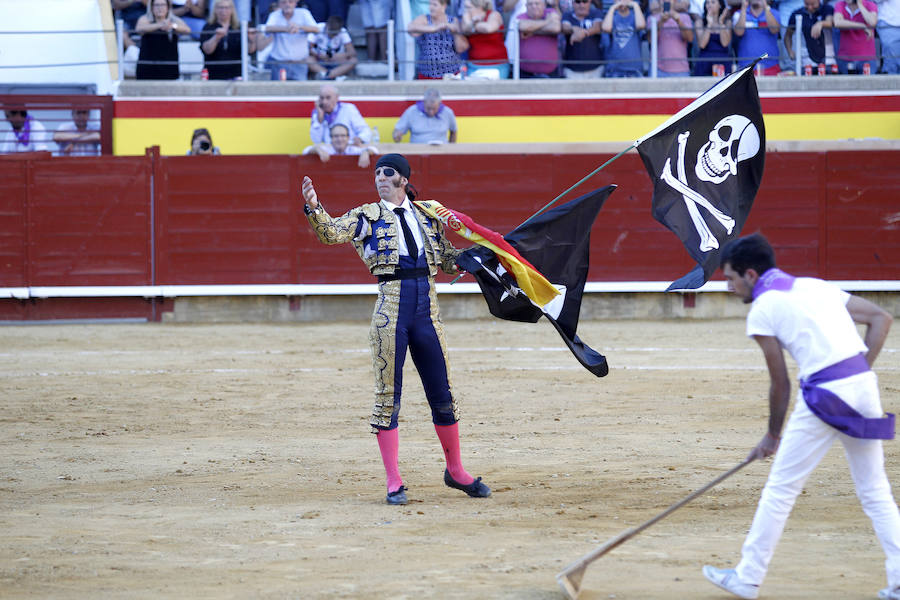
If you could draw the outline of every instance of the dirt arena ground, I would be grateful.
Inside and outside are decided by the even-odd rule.
[[[526,325],[495,321],[452,321],[447,324],[454,388],[461,401],[464,464],[494,489],[491,499],[472,499],[442,484],[443,458],[411,363],[401,422],[401,467],[412,502],[403,508],[384,505],[383,468],[367,422],[372,396],[366,323],[241,325],[36,325],[0,327],[0,530],[0,598],[488,598],[537,600],[562,598],[554,577],[565,566],[627,528],[640,524],[741,461],[765,430],[767,381],[760,351],[735,321],[592,321],[581,325],[580,337],[606,354],[612,369],[607,378],[595,379],[575,362],[548,323]],[[769,467],[757,462],[591,565],[583,582],[583,599],[725,599],[699,572],[703,563],[734,564]],[[858,504],[841,449],[835,446],[812,476],[789,521],[762,593],[762,598],[872,599],[884,584],[883,554]],[[900,328],[896,326],[877,365],[886,410],[900,410]],[[900,481],[898,442],[885,444],[889,473],[896,488]]]

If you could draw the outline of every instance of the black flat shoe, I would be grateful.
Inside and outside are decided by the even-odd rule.
[[[467,485],[460,484],[454,480],[449,471],[445,469],[444,477],[444,481],[447,486],[453,488],[463,491],[471,497],[488,497],[492,494],[490,488],[481,482],[481,477],[476,478],[473,482]]]
[[[402,485],[399,489],[393,492],[389,492],[386,497],[386,503],[390,505],[405,505],[409,502],[405,493],[408,488]]]

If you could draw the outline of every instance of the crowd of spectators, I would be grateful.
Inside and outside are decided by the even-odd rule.
[[[415,44],[416,77],[422,79],[463,78],[508,79],[517,54],[520,78],[561,78],[638,77],[651,75],[650,30],[656,29],[656,76],[722,75],[767,54],[757,67],[759,76],[795,72],[797,40],[804,74],[839,73],[900,73],[900,0],[426,0],[408,0],[413,17],[406,27]],[[365,36],[366,61],[386,60],[386,22],[393,17],[394,0],[358,0],[362,29],[352,32],[346,27],[350,0],[265,0],[113,0],[113,7],[134,37],[124,44],[139,44],[138,79],[178,79],[178,37],[191,35],[200,43],[209,79],[238,79],[241,75],[240,20],[250,22],[246,52],[267,55],[261,63],[271,79],[317,79],[340,80],[352,75],[359,61],[352,35]],[[794,36],[798,17],[802,35]]]
[[[29,152],[49,152],[61,156],[99,156],[101,151],[100,121],[91,118],[91,109],[77,108],[71,109],[71,120],[63,121],[54,131],[45,126],[42,122],[31,115],[25,106],[7,106],[4,111],[5,119],[10,127],[0,145],[0,154],[7,154]]]

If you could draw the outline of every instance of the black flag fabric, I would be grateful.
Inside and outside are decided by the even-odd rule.
[[[765,129],[752,64],[723,79],[654,131],[635,143],[654,186],[652,210],[653,217],[678,236],[698,266],[671,284],[667,290],[696,289],[706,283],[718,267],[720,248],[728,241],[739,236],[751,208],[763,175],[765,159]]]
[[[562,293],[542,309],[531,302],[517,285],[514,277],[501,265],[494,252],[482,246],[475,246],[463,252],[457,262],[458,266],[474,276],[480,287],[491,313],[500,319],[536,323],[543,315],[551,322],[575,357],[587,370],[599,377],[608,375],[608,366],[605,357],[584,343],[576,334],[582,297],[589,266],[590,231],[599,211],[616,186],[610,185],[575,199],[531,218],[504,237],[518,252]]]

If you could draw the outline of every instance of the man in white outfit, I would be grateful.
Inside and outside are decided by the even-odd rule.
[[[869,369],[883,346],[893,318],[878,306],[820,279],[793,277],[776,268],[773,249],[762,235],[756,234],[729,242],[722,250],[721,264],[730,291],[752,305],[747,318],[747,332],[762,348],[770,376],[768,431],[747,458],[776,456],[749,532],[743,546],[741,560],[733,570],[704,566],[703,573],[711,582],[741,598],[755,599],[791,510],[808,477],[837,439],[843,444],[858,495],[885,553],[888,586],[879,592],[879,599],[900,600],[900,515],[885,472],[882,439],[894,438],[894,415],[882,412],[876,375]],[[787,350],[798,364],[801,390],[782,437],[781,432],[790,399],[790,383],[782,348]],[[865,340],[859,337],[854,321],[866,325]]]

